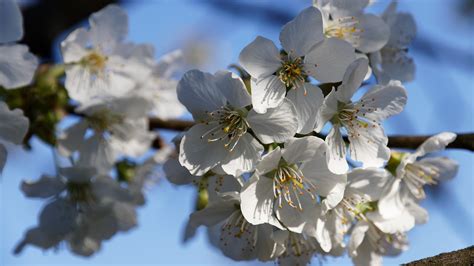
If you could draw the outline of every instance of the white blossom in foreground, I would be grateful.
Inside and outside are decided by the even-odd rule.
[[[396,2],[392,2],[387,8],[383,14],[382,17],[392,29],[388,43],[379,51],[370,54],[371,65],[375,75],[379,83],[386,83],[392,79],[399,80],[403,82],[411,81],[414,79],[415,71],[415,65],[412,58],[408,54],[408,48],[416,35],[416,24],[412,15],[407,13],[396,12]]]
[[[63,59],[66,64],[66,75],[65,86],[71,98],[84,104],[91,99],[110,96],[123,96],[136,87],[137,83],[142,81],[149,76],[153,62],[153,47],[146,45],[137,45],[124,42],[128,29],[128,19],[126,13],[119,7],[115,5],[110,5],[91,15],[89,21],[90,29],[80,28],[74,31],[61,43],[61,47]]]
[[[119,231],[127,231],[136,225],[136,213],[132,195],[114,180],[107,176],[97,175],[93,167],[74,166],[67,168],[61,168],[58,175],[53,177],[43,176],[38,180],[33,182],[22,182],[21,189],[27,197],[50,199],[39,216],[39,225],[27,231],[23,239],[15,249],[15,253],[20,253],[26,245],[33,245],[45,250],[58,246],[62,241],[66,242],[70,250],[78,255],[89,256],[99,250],[103,240],[109,239]]]
[[[251,75],[253,108],[260,113],[265,113],[268,108],[273,108],[280,105],[288,91],[287,97],[294,103],[297,108],[299,124],[298,132],[308,133],[315,122],[314,118],[321,103],[322,95],[318,87],[309,83],[309,76],[321,82],[336,82],[341,81],[345,70],[350,63],[355,60],[354,49],[347,43],[336,38],[325,39],[323,32],[321,14],[318,9],[311,7],[302,11],[296,18],[285,25],[280,34],[280,41],[284,51],[279,50],[271,40],[259,36],[251,43],[243,49],[239,57],[240,64]]]
[[[312,3],[321,10],[324,24],[324,34],[328,37],[338,38],[346,41],[353,45],[354,48],[363,53],[367,53],[376,52],[386,45],[390,35],[390,29],[383,19],[373,14],[364,14],[363,9],[369,4],[369,0],[356,0],[334,1],[317,0]]]
[[[333,89],[330,94],[326,97],[319,114],[316,132],[320,132],[326,122],[331,121],[332,127],[328,135],[325,140],[329,147],[330,162],[329,165],[330,169],[336,173],[340,173],[347,172],[348,166],[346,159],[346,147],[342,135],[342,128],[347,132],[349,143],[350,157],[354,160],[362,162],[365,167],[379,167],[390,158],[390,151],[387,145],[388,139],[381,126],[381,122],[385,119],[402,111],[406,103],[407,99],[406,91],[400,82],[396,81],[392,81],[385,85],[375,85],[364,94],[359,101],[352,102],[351,99],[354,94],[360,87],[368,68],[368,63],[366,59],[360,58],[350,65],[347,70],[341,85],[335,90]]]
[[[0,80],[0,86],[9,89],[25,86],[31,83],[36,69],[38,65],[38,59],[31,53],[26,45],[16,44],[14,42],[21,40],[23,36],[23,18],[19,7],[15,0],[2,0],[0,3]]]
[[[100,173],[108,173],[118,156],[124,155],[134,157],[141,156],[149,149],[154,138],[154,134],[148,131],[148,123],[147,114],[151,108],[151,104],[146,100],[142,98],[133,96],[133,97],[114,98],[103,101],[103,102],[84,107],[78,109],[78,112],[86,116],[82,120],[65,130],[58,138],[58,145],[60,153],[64,156],[74,156],[75,151],[79,153],[79,160],[81,164],[95,166]],[[88,130],[93,130],[93,135],[87,134]]]
[[[184,75],[178,85],[178,98],[192,114],[197,124],[186,132],[181,142],[179,156],[179,162],[184,166],[194,175],[202,175],[216,167],[221,167],[225,173],[237,176],[244,172],[252,171],[259,160],[263,151],[263,147],[255,137],[265,144],[276,142],[280,143],[285,141],[295,134],[297,127],[295,106],[287,100],[278,108],[270,109],[264,114],[260,114],[249,108],[252,100],[241,79],[235,76],[230,72],[221,71],[213,75],[196,70],[191,70]],[[248,132],[251,128],[253,135]]]
[[[302,138],[289,140],[282,150],[278,147],[264,156],[250,179],[244,186],[241,192],[241,206],[242,212],[247,221],[255,225],[266,223],[298,233],[304,232],[319,239],[317,228],[317,223],[322,213],[335,207],[343,197],[346,183],[346,175],[335,175],[327,168],[327,147],[323,140],[312,136]]]
[[[283,247],[277,243],[272,239],[273,227],[268,224],[252,225],[244,218],[240,209],[240,198],[239,193],[234,191],[220,194],[219,197],[209,203],[207,207],[191,214],[189,223],[194,231],[199,225],[204,225],[208,226],[210,231],[219,231],[218,238],[214,240],[222,251],[224,255],[237,261],[257,259],[261,261],[265,261],[272,260],[283,251]]]
[[[405,153],[393,152],[391,160],[388,165],[389,168],[393,174],[391,181],[387,184],[385,193],[378,205],[379,212],[383,217],[392,218],[396,216],[400,216],[400,212],[412,216],[404,220],[412,219],[417,223],[425,223],[428,219],[428,215],[427,211],[418,205],[418,201],[426,197],[423,187],[426,185],[434,185],[441,181],[452,179],[456,175],[458,168],[458,164],[454,161],[445,157],[430,157],[419,160],[418,158],[434,152],[441,151],[450,143],[455,140],[456,134],[448,132],[444,132],[431,137],[427,140],[413,153]]]
[[[18,109],[10,110],[6,103],[0,101],[0,140],[8,142],[15,144],[21,144],[28,130],[29,124],[28,118],[24,117],[22,111]],[[0,142],[0,175],[7,161],[7,150],[5,146]]]
[[[161,57],[158,62],[153,65],[152,70],[149,77],[145,78],[144,82],[138,85],[138,88],[132,92],[142,96],[145,98],[150,100],[153,106],[151,110],[151,114],[162,119],[167,119],[176,118],[182,116],[186,109],[179,101],[177,97],[176,89],[178,81],[173,76],[183,64],[183,54],[180,50],[176,50]]]

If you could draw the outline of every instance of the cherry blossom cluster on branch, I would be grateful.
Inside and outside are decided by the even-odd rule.
[[[58,92],[67,92],[68,98],[57,106],[52,127],[68,113],[76,116],[77,122],[48,138],[55,154],[56,176],[42,175],[38,180],[22,182],[21,189],[26,196],[46,200],[37,225],[27,231],[15,250],[18,254],[28,245],[49,249],[65,244],[75,254],[90,256],[100,249],[103,241],[137,226],[136,209],[145,203],[144,189],[162,172],[173,184],[195,186],[198,192],[197,210],[190,215],[185,234],[185,240],[192,238],[199,226],[206,226],[210,242],[221,250],[224,255],[235,260],[275,261],[287,265],[306,265],[313,257],[342,256],[347,252],[356,265],[380,265],[384,256],[395,256],[408,248],[407,232],[428,220],[428,213],[418,203],[425,198],[424,186],[455,177],[459,165],[449,158],[425,156],[442,150],[456,139],[456,133],[444,132],[423,140],[413,153],[391,150],[382,124],[386,119],[403,111],[408,97],[403,83],[414,79],[415,66],[407,50],[417,31],[412,15],[398,12],[393,1],[381,16],[364,12],[369,0],[320,0],[302,11],[281,29],[279,45],[261,35],[241,50],[239,75],[224,69],[213,74],[191,69],[178,81],[175,77],[182,67],[182,53],[176,50],[155,61],[153,46],[126,41],[128,17],[120,7],[111,5],[91,15],[88,26],[72,31],[61,44],[62,62],[44,73],[39,70],[34,74],[38,61],[25,46],[10,43],[22,38],[22,16],[14,0],[0,1],[0,17],[5,17],[6,25],[0,33],[0,84],[3,88],[0,110],[2,139],[19,145],[27,133],[29,121],[36,125],[42,118],[24,106],[37,103],[20,101],[12,89],[29,90],[40,95],[46,88]],[[156,141],[159,133],[149,128],[185,130],[174,138],[175,149]],[[183,115],[186,110],[192,114],[193,122],[166,123]],[[6,162],[6,149],[0,145],[0,169]],[[18,109],[11,111],[7,104],[24,109],[27,117]],[[29,134],[36,134],[32,126]]]

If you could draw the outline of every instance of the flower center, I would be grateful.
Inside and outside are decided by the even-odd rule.
[[[313,190],[317,187],[309,180],[304,178],[303,174],[295,164],[289,165],[284,162],[282,162],[278,168],[274,171],[272,176],[273,180],[273,187],[274,197],[278,199],[278,203],[280,208],[282,207],[282,201],[285,200],[289,206],[303,210],[300,199],[299,197],[305,194],[306,191],[314,201],[315,197]]]
[[[71,201],[79,203],[81,202],[90,203],[94,201],[94,197],[92,193],[90,183],[78,183],[68,182],[66,186]]]
[[[89,53],[89,54],[82,58],[81,63],[82,64],[90,69],[90,71],[96,74],[102,73],[105,68],[108,57],[103,55],[97,51],[93,51]]]
[[[229,151],[233,151],[239,140],[247,131],[249,127],[249,125],[245,118],[247,114],[247,109],[242,109],[234,110],[231,106],[227,105],[215,111],[211,112],[207,112],[209,119],[205,124],[214,126],[208,131],[201,136],[201,138],[207,138],[208,142],[221,141],[225,141],[224,145]]]
[[[351,217],[366,221],[368,220],[365,215],[368,212],[374,211],[376,208],[376,202],[371,202],[362,196],[357,194],[355,194],[349,197],[344,197],[341,202],[342,205],[345,210]],[[344,221],[348,219],[344,216],[343,215]]]
[[[340,124],[346,128],[348,134],[350,138],[355,138],[360,136],[360,130],[369,129],[370,127],[374,128],[381,125],[378,121],[374,120],[370,120],[366,115],[371,112],[376,111],[377,108],[367,107],[367,102],[362,99],[356,103],[346,103],[338,102],[338,111],[330,121],[334,124]],[[371,99],[372,102],[376,99]]]
[[[256,229],[255,231],[253,225],[247,222],[240,211],[235,211],[227,220],[221,227],[221,233],[220,240],[223,245],[226,246],[233,241],[235,241],[234,238],[243,239],[249,244],[242,248],[243,253],[247,248],[251,253],[255,248],[257,240]]]
[[[282,83],[284,83],[287,88],[291,88],[291,87],[295,88],[300,86],[301,84],[305,82],[307,75],[304,69],[303,62],[302,58],[300,57],[293,59],[289,55],[285,55],[282,61],[282,66],[277,72],[277,74]]]
[[[324,34],[328,37],[333,37],[341,39],[347,41],[353,45],[359,45],[361,33],[364,31],[360,26],[359,21],[354,17],[345,17],[335,20],[327,21],[327,24],[324,30]]]
[[[435,178],[439,176],[439,169],[433,166],[429,165],[425,165],[418,163],[408,163],[405,167],[405,173],[403,177],[404,180],[409,186],[417,188],[420,193],[420,195],[424,195],[423,186],[427,184],[432,185],[438,184]]]
[[[120,115],[112,113],[106,109],[102,109],[93,113],[92,115],[86,118],[90,125],[93,129],[99,132],[103,132],[107,130],[113,125],[121,123],[123,121],[123,117]]]

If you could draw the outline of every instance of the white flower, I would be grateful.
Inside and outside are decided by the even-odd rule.
[[[75,151],[79,151],[79,163],[87,165],[95,165],[100,173],[108,173],[117,156],[122,155],[135,157],[143,155],[149,148],[154,138],[154,134],[148,131],[148,126],[147,113],[151,107],[150,103],[145,99],[138,97],[125,97],[108,99],[101,103],[79,108],[78,111],[86,116],[84,119],[64,131],[58,139],[58,148],[61,154],[65,156],[71,156]],[[87,134],[88,128],[93,130],[92,136]]]
[[[51,199],[45,207],[39,217],[39,226],[27,231],[24,238],[15,249],[15,253],[20,253],[26,245],[30,244],[44,249],[48,249],[57,246],[61,241],[66,241],[73,252],[83,256],[90,256],[99,249],[102,240],[110,239],[117,231],[126,231],[136,225],[136,215],[132,197],[129,192],[108,176],[96,176],[93,168],[78,166],[66,168],[61,168],[58,176],[53,177],[43,176],[35,182],[22,182],[21,189],[27,197],[44,198]]]
[[[36,69],[38,65],[38,61],[36,57],[28,51],[28,46],[13,43],[23,38],[23,18],[19,7],[15,0],[2,0],[0,3],[0,28],[0,86],[9,89],[16,88],[28,85],[32,80]]]
[[[23,112],[19,109],[11,110],[8,107],[6,103],[0,101],[0,140],[10,142],[14,144],[21,144],[28,130],[29,124],[29,120],[23,116]],[[4,145],[0,143],[0,175],[3,170],[7,159],[7,150]]]
[[[259,36],[251,43],[243,49],[239,57],[240,64],[251,75],[253,108],[260,113],[265,113],[268,108],[274,108],[280,105],[288,91],[287,97],[294,103],[297,109],[299,123],[297,132],[308,133],[315,122],[315,117],[322,100],[322,93],[318,87],[310,84],[308,78],[312,77],[322,82],[336,82],[341,81],[345,70],[355,58],[354,49],[347,43],[335,38],[325,39],[323,34],[321,13],[313,6],[302,11],[296,18],[285,25],[280,34],[280,39],[283,49],[281,53],[272,41]]]
[[[137,45],[123,42],[128,30],[128,18],[124,11],[116,5],[110,5],[91,15],[89,21],[90,29],[80,28],[72,32],[61,44],[63,59],[67,67],[65,85],[70,97],[82,103],[94,98],[108,96],[123,96],[134,88],[139,81],[143,81],[150,75],[153,58],[153,48],[147,45]]]
[[[456,175],[458,168],[458,164],[453,160],[443,157],[430,157],[419,160],[417,159],[430,153],[442,150],[456,138],[456,134],[448,132],[444,132],[431,137],[427,140],[413,153],[393,153],[390,161],[388,165],[389,170],[393,173],[391,180],[387,185],[385,195],[379,202],[378,207],[380,215],[385,218],[391,218],[403,215],[408,216],[405,220],[411,219],[418,223],[425,223],[428,219],[428,212],[418,205],[418,201],[425,198],[424,186],[437,184],[438,181],[448,180],[452,178]]]
[[[382,256],[395,256],[400,254],[400,253],[408,248],[408,243],[406,235],[401,233],[393,234],[386,234],[369,222],[365,221],[359,221],[352,230],[348,248],[350,257],[355,265],[365,266],[370,265],[382,265]]]
[[[277,261],[278,265],[286,266],[301,265],[308,265],[315,254],[320,254],[324,253],[316,239],[313,237],[295,233],[288,231],[278,230],[273,233],[273,237],[277,243],[281,244],[284,248],[283,251],[284,251],[281,255],[277,257]]]
[[[331,173],[327,167],[327,146],[320,138],[310,136],[302,138],[289,140],[282,151],[279,147],[264,156],[262,160],[258,165],[254,174],[244,186],[241,192],[241,208],[245,219],[254,225],[268,223],[283,229],[282,223],[287,230],[299,233],[304,232],[308,234],[317,236],[317,219],[323,212],[335,207],[343,197],[346,183],[346,175],[338,175]],[[322,197],[318,203],[318,196]]]
[[[245,220],[240,209],[240,198],[239,193],[234,191],[220,194],[218,198],[210,202],[206,208],[191,214],[189,224],[194,231],[200,225],[208,225],[210,231],[221,231],[215,236],[219,238],[211,241],[212,242],[218,241],[218,246],[226,256],[238,261],[257,259],[261,261],[267,261],[272,259],[280,253],[283,247],[277,244],[272,238],[273,227],[267,224],[257,225],[253,225]]]
[[[387,83],[389,80],[394,79],[404,82],[410,81],[414,79],[415,69],[415,65],[412,58],[408,56],[408,48],[416,34],[416,24],[411,14],[406,13],[396,12],[396,2],[392,2],[387,8],[382,16],[382,17],[391,28],[391,34],[388,42],[380,51],[370,54],[371,65],[379,83]]]
[[[179,157],[180,163],[188,169],[191,174],[200,176],[216,167],[221,167],[225,173],[237,176],[241,173],[253,170],[256,164],[260,159],[263,147],[252,134],[248,132],[250,128],[254,135],[265,144],[276,142],[284,142],[295,134],[297,126],[295,108],[291,102],[286,101],[278,108],[272,109],[264,114],[259,114],[246,108],[251,104],[251,99],[241,79],[233,76],[231,72],[218,72],[213,75],[195,70],[191,70],[184,75],[178,85],[178,98],[191,113],[198,124],[186,132],[181,142]]]
[[[153,105],[151,112],[153,115],[163,119],[167,119],[176,118],[184,114],[185,108],[178,100],[176,90],[178,81],[172,77],[180,66],[181,67],[183,59],[183,55],[180,50],[176,50],[165,55],[154,65],[149,77],[147,77],[143,83],[138,85],[138,88],[132,93],[136,93],[150,100]]]
[[[346,147],[340,130],[344,128],[348,135],[350,154],[351,158],[364,164],[364,167],[379,167],[390,158],[390,151],[387,146],[388,139],[381,126],[381,122],[387,118],[402,111],[406,103],[407,97],[404,87],[397,81],[392,81],[385,85],[376,85],[363,95],[361,99],[355,102],[351,101],[352,96],[360,86],[364,78],[368,68],[368,63],[366,59],[361,58],[352,63],[348,68],[341,85],[327,96],[319,113],[317,125],[315,131],[319,132],[323,127],[326,122],[331,121],[333,126],[326,139],[330,149],[330,169],[336,173],[342,173],[347,171],[348,167],[346,159]]]
[[[377,51],[386,45],[390,35],[390,29],[384,20],[373,14],[364,14],[363,9],[368,5],[369,1],[365,0],[347,0],[343,1],[340,0],[336,1],[317,1],[314,5],[321,10],[324,24],[324,34],[328,37],[338,38],[346,41],[352,44],[354,48],[364,53],[369,53]]]

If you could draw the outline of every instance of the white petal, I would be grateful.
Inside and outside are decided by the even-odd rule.
[[[128,203],[119,202],[115,202],[113,205],[113,211],[118,224],[118,229],[121,231],[127,231],[137,226],[137,213],[134,205],[132,205]]]
[[[317,219],[319,211],[319,206],[317,206],[317,202],[310,197],[308,193],[302,195],[298,195],[300,204],[301,202],[302,209],[292,207],[288,204],[284,203],[279,208],[278,204],[275,204],[275,212],[279,221],[290,231],[298,233],[302,233],[305,226],[307,222],[312,221]],[[311,231],[316,231],[316,228],[307,229]],[[295,204],[299,204],[296,201]]]
[[[352,231],[348,247],[349,254],[351,257],[356,256],[357,256],[357,250],[363,241],[365,237],[366,232],[369,230],[369,224],[366,223],[368,222],[363,221],[359,221],[355,226]]]
[[[349,65],[345,73],[343,78],[342,85],[338,87],[336,94],[339,101],[344,102],[349,102],[353,95],[358,90],[362,83],[366,75],[368,68],[368,60],[364,58],[359,58]]]
[[[281,158],[281,151],[280,147],[278,147],[263,156],[262,159],[257,166],[256,171],[260,174],[262,175],[272,171],[276,169],[277,168]]]
[[[86,120],[82,120],[70,127],[60,134],[57,140],[58,151],[61,155],[66,156],[70,156],[73,152],[78,150],[84,143],[84,138],[89,125]]]
[[[68,182],[77,183],[89,183],[93,177],[97,174],[97,170],[94,168],[90,166],[76,166],[78,165],[70,167],[59,168],[58,173],[59,176],[66,178]]]
[[[455,140],[457,135],[453,133],[449,132],[443,132],[429,138],[418,147],[414,154],[418,157],[424,156],[425,155],[429,153],[436,152],[444,150],[446,146]]]
[[[371,212],[367,213],[367,217],[383,232],[389,234],[393,234],[403,232],[407,232],[412,229],[415,225],[415,220],[413,216],[405,209],[402,212],[390,219],[386,219],[376,212]]]
[[[188,169],[191,174],[201,176],[220,163],[227,156],[228,152],[225,148],[223,142],[221,141],[208,142],[206,137],[202,138],[202,136],[212,128],[212,125],[197,124],[187,131],[181,142],[180,147],[179,162]]]
[[[352,130],[357,133],[351,134],[348,136],[349,141],[350,155],[352,159],[363,163],[363,167],[381,167],[390,157],[390,149],[387,147],[388,139],[381,126],[376,123],[371,121],[367,121],[367,126],[365,127],[354,126]]]
[[[280,52],[273,42],[270,40],[260,36],[258,36],[255,40],[244,48],[241,52],[239,56],[239,62],[243,67],[253,78],[260,79],[265,78],[271,75],[275,72],[281,67],[281,63]]]
[[[309,7],[300,12],[298,16],[284,26],[280,34],[280,41],[285,51],[291,55],[294,53],[298,56],[305,56],[310,51],[312,47],[320,42],[324,39],[323,30],[323,24],[321,12],[316,7]]]
[[[83,57],[87,55],[90,51],[87,50],[87,46],[89,45],[90,39],[90,34],[87,30],[83,28],[79,28],[70,33],[65,40],[61,42],[61,50],[62,56],[64,63],[72,63],[79,62]]]
[[[170,52],[160,57],[157,63],[154,68],[153,72],[156,76],[164,78],[171,78],[173,74],[183,66],[184,62],[184,58],[183,51],[179,50],[175,50],[175,51]]]
[[[321,145],[321,147],[317,153],[308,161],[302,164],[300,168],[304,176],[316,186],[315,193],[326,198],[322,202],[323,211],[334,208],[342,199],[344,195],[344,192],[347,181],[347,176],[344,174],[335,174],[329,169],[327,159],[328,161],[327,155],[328,149],[326,145]]]
[[[398,81],[391,81],[386,85],[377,85],[372,88],[366,93],[364,95],[360,101],[363,107],[359,110],[364,113],[367,119],[380,121],[385,119],[393,115],[400,113],[404,108],[406,104],[407,100],[407,94],[405,89],[402,84]]]
[[[227,219],[235,212],[240,212],[235,206],[239,204],[239,200],[229,200],[217,199],[217,200],[209,203],[204,209],[194,212],[190,215],[190,219],[189,223],[192,227],[196,228],[201,225],[212,226],[217,224]]]
[[[338,113],[338,103],[337,94],[334,88],[333,88],[329,94],[325,97],[324,101],[317,114],[317,118],[314,130],[319,133],[323,128],[326,123],[334,117],[334,115]]]
[[[399,215],[403,212],[405,208],[401,196],[401,189],[402,183],[401,185],[402,179],[395,178],[389,183],[387,183],[386,187],[378,203],[378,211],[382,217],[388,219],[393,218]]]
[[[333,12],[336,17],[346,16],[350,16],[355,15],[359,13],[368,5],[370,1],[368,0],[334,0],[330,2],[332,14]]]
[[[264,150],[263,146],[253,137],[248,133],[246,133],[240,138],[238,143],[232,151],[228,152],[221,162],[223,170],[228,174],[235,176],[238,176],[244,173],[254,170],[258,162],[261,158],[261,155]]]
[[[408,47],[411,43],[415,37],[417,32],[416,23],[412,15],[408,13],[397,13],[392,21],[389,21],[391,34],[388,43],[389,46],[398,48],[403,49]]]
[[[296,108],[297,117],[298,123],[298,127],[297,132],[301,134],[307,134],[311,132],[315,127],[317,120],[319,110],[324,101],[324,97],[320,88],[312,84],[308,83],[304,83],[303,87],[293,89],[288,92],[287,97],[293,104]]]
[[[178,160],[171,158],[167,160],[163,166],[163,170],[166,174],[166,178],[172,183],[178,185],[189,184],[193,182],[197,177],[190,174],[188,170],[180,164]]]
[[[346,160],[346,152],[347,150],[346,145],[341,134],[340,129],[338,125],[333,125],[329,133],[326,137],[325,141],[328,146],[329,164],[329,168],[333,173],[340,174],[346,173],[348,171],[349,167]]]
[[[28,130],[29,122],[27,118],[23,116],[22,110],[18,109],[10,110],[6,103],[0,101],[0,138],[6,141],[11,142],[15,144],[21,144]]]
[[[276,108],[268,109],[266,113],[260,114],[251,109],[247,117],[247,121],[255,134],[264,144],[267,144],[275,142],[280,143],[284,142],[295,135],[297,128],[296,112],[295,107],[289,100],[285,99],[280,106]]]
[[[356,48],[364,53],[369,53],[374,52],[379,50],[386,45],[389,39],[390,35],[390,29],[388,25],[379,17],[372,14],[365,14],[359,17],[360,27],[364,30],[361,34],[359,42]]]
[[[435,167],[437,170],[437,174],[433,177],[439,180],[444,181],[449,180],[455,177],[457,173],[459,168],[459,164],[455,161],[445,157],[436,157],[432,158],[425,158],[416,163],[424,166],[428,166]]]
[[[254,225],[267,223],[275,226],[283,230],[283,228],[274,215],[274,203],[273,182],[271,179],[264,176],[258,177],[257,175],[253,175],[246,185],[242,189],[240,194],[241,200],[241,210],[243,215],[248,222]]]
[[[406,51],[402,50],[394,50],[390,48],[386,49],[385,48],[381,50],[381,61],[379,64],[380,70],[373,73],[377,74],[377,79],[380,84],[388,83],[391,79],[395,80],[399,80],[403,82],[407,82],[413,80],[415,76],[416,67],[413,59],[409,55]]]
[[[410,197],[406,197],[405,202],[406,209],[410,214],[410,215],[414,217],[416,225],[417,224],[424,224],[428,222],[429,216],[428,211],[419,205],[415,200]]]
[[[251,81],[252,95],[251,93],[253,108],[257,113],[265,113],[268,108],[273,108],[278,107],[285,98],[286,90],[285,86],[278,77],[274,75],[272,75],[260,80],[252,79]]]
[[[22,181],[21,185],[21,189],[24,194],[28,197],[43,198],[48,198],[58,194],[65,189],[65,183],[60,178],[43,175],[39,180],[33,181]]]
[[[388,181],[392,178],[394,178],[389,172],[383,169],[377,168],[358,168],[348,173],[348,186],[346,194],[357,193],[363,194],[369,201],[376,201],[381,197],[385,187]]]
[[[23,36],[23,20],[20,8],[19,7],[15,0],[2,0],[0,3],[0,44],[5,43],[19,41]]]
[[[313,77],[322,83],[335,82],[341,81],[348,66],[356,59],[355,56],[354,48],[348,43],[339,39],[333,38],[326,39],[315,46],[305,57],[305,68],[309,75]]]
[[[100,135],[95,135],[84,142],[79,151],[80,157],[78,164],[82,165],[87,166],[95,167],[99,173],[106,174],[110,171],[114,164],[117,155],[115,151],[111,145],[104,139]]]
[[[316,229],[316,233],[315,237],[318,241],[323,251],[328,252],[331,250],[332,246],[331,238],[331,234],[333,234],[336,232],[330,232],[325,225],[325,223],[323,219],[319,218],[317,220]]]
[[[272,238],[272,234],[274,230],[273,226],[264,224],[256,227],[257,233],[257,242],[255,246],[256,251],[258,260],[263,261],[273,260],[275,256],[279,256],[276,254],[277,250],[277,246],[276,242]]]
[[[362,244],[361,243],[359,247],[356,255],[352,256],[352,260],[355,266],[379,266],[383,265],[382,262],[383,258],[380,254],[376,252],[370,243],[369,239],[365,239]]]
[[[315,156],[319,156],[326,152],[326,145],[323,140],[317,137],[313,136],[307,136],[300,138],[293,138],[285,142],[284,148],[282,154],[286,162],[291,163],[300,163],[308,161],[313,160]]]
[[[218,71],[215,75],[215,81],[217,88],[220,88],[221,92],[226,98],[228,103],[233,107],[242,108],[251,104],[251,97],[246,88],[244,83],[243,83],[242,79],[233,73],[228,71]]]
[[[98,46],[103,45],[107,45],[124,40],[128,32],[128,17],[124,10],[122,10],[118,5],[111,4],[99,11],[91,15],[89,21],[92,30],[90,30],[93,43]]]
[[[192,113],[195,120],[207,119],[206,110],[208,113],[226,105],[226,99],[220,90],[224,88],[218,88],[215,83],[216,79],[214,75],[196,70],[191,70],[184,74],[177,87],[178,98],[183,105],[185,105],[188,111]]]
[[[8,89],[16,88],[24,86],[30,84],[33,78],[36,69],[38,65],[38,59],[32,54],[28,50],[28,46],[17,44],[12,45],[0,45],[0,85]]]

